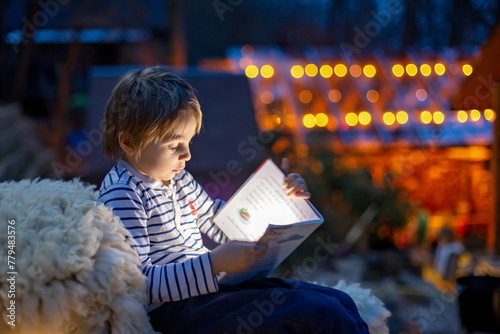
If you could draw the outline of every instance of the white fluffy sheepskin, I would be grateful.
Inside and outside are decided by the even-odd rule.
[[[7,220],[15,220],[16,242],[15,255],[16,275],[16,327],[9,326],[6,307],[10,301],[7,295],[7,267],[4,262],[0,267],[0,333],[67,333],[76,334],[99,333],[154,333],[148,320],[146,309],[145,279],[138,267],[141,261],[125,240],[129,234],[109,209],[101,205],[96,205],[94,189],[76,180],[69,182],[42,180],[25,181],[0,183],[0,237],[1,259],[6,262],[7,250]]]
[[[350,284],[348,285],[344,280],[340,280],[333,288],[340,290],[351,296],[357,307],[361,317],[368,325],[371,334],[389,334],[389,329],[387,325],[387,319],[391,316],[391,312],[385,308],[383,302],[378,298],[372,295],[370,289],[361,288],[359,283]]]

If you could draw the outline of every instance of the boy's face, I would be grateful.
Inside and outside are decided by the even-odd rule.
[[[185,117],[179,117],[175,122],[172,128],[172,134],[168,136],[171,139],[152,142],[144,147],[139,158],[137,158],[137,155],[127,156],[127,162],[135,169],[139,172],[163,183],[167,185],[174,175],[184,169],[187,161],[189,161],[191,157],[189,146],[191,140],[196,133],[197,124],[195,118],[188,113],[184,113]]]

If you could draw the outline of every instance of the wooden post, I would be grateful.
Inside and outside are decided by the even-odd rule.
[[[500,255],[500,121],[499,117],[500,109],[500,85],[498,84],[494,86],[493,99],[493,103],[494,109],[497,115],[493,124],[493,136],[491,166],[493,187],[493,221],[488,232],[488,248],[493,250],[494,254]]]

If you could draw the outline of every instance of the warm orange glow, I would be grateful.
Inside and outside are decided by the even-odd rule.
[[[337,64],[334,68],[334,73],[339,77],[344,77],[347,73],[347,69],[345,65],[341,64]]]
[[[462,67],[462,72],[463,70],[464,75],[468,76],[472,74],[473,70],[472,66],[468,64],[464,64]]]
[[[267,78],[271,78],[274,74],[274,70],[272,66],[270,65],[265,65],[261,67],[260,72],[262,77]]]
[[[313,97],[312,93],[308,90],[302,90],[299,94],[299,99],[301,102],[306,104],[311,102],[313,98]]]
[[[318,71],[318,69],[316,65],[314,64],[307,64],[305,68],[305,72],[309,77],[313,77],[317,75]]]
[[[351,112],[345,116],[345,121],[348,126],[355,126],[358,122],[358,117],[355,113]]]
[[[316,115],[315,119],[316,125],[318,125],[320,127],[325,127],[328,123],[328,116],[324,113],[320,113]]]
[[[241,69],[246,69],[246,67],[252,64],[252,59],[248,57],[242,57],[239,61],[238,63]]]
[[[427,76],[429,76],[431,74],[432,70],[431,66],[427,64],[422,64],[420,67],[420,71],[422,75]]]
[[[366,95],[366,96],[368,100],[369,101],[373,103],[377,102],[379,98],[379,93],[375,90],[369,90]]]
[[[324,66],[321,66],[319,71],[320,71],[321,76],[323,76],[325,78],[330,78],[333,74],[333,70],[331,66],[327,65],[322,65]]]
[[[371,116],[367,111],[363,111],[359,114],[358,119],[359,117],[359,123],[363,125],[367,125],[370,124],[371,120]]]
[[[393,74],[397,77],[399,77],[403,76],[405,71],[403,66],[401,64],[397,64],[393,66],[392,70]]]
[[[411,64],[406,65],[406,71],[409,76],[415,76],[417,74],[418,70],[417,66],[416,65],[411,63]]]
[[[261,101],[265,104],[269,104],[273,102],[274,100],[274,96],[272,92],[270,91],[265,91],[261,93],[260,97]]]
[[[352,65],[349,70],[349,71],[351,75],[352,76],[356,78],[360,76],[362,74],[362,70],[360,66],[358,65]]]
[[[376,73],[376,69],[373,65],[369,64],[365,66],[364,65],[363,72],[365,75],[365,76],[370,78],[374,77]]]
[[[485,110],[484,111],[484,116],[487,121],[492,122],[495,120],[496,116],[495,112],[491,109],[487,109]]]
[[[331,102],[339,102],[341,98],[341,93],[340,91],[336,89],[333,89],[329,91],[328,96]]]
[[[416,92],[416,98],[420,101],[425,101],[427,98],[427,93],[425,89],[418,89]]]
[[[446,69],[445,70],[445,66],[441,63],[436,63],[434,66],[434,70],[436,74],[440,75],[440,76],[444,74]]]
[[[248,65],[245,70],[245,74],[250,78],[254,78],[258,76],[259,72],[259,70],[257,66],[253,65]]]
[[[479,120],[481,116],[481,114],[478,109],[474,109],[470,111],[470,116],[471,120],[475,122]]]
[[[396,119],[395,115],[391,112],[385,112],[383,116],[383,120],[386,125],[393,125],[395,123]]]
[[[307,157],[309,153],[309,149],[307,145],[302,143],[303,144],[298,144],[296,147],[296,151],[297,157],[302,158],[303,158]]]
[[[435,124],[441,124],[443,123],[445,118],[444,114],[440,111],[435,111],[433,114],[433,120]]]
[[[273,128],[278,126],[281,125],[282,122],[280,117],[277,115],[271,115],[270,118],[271,123],[273,127]]]
[[[310,114],[306,114],[303,118],[303,125],[308,128],[310,128],[314,127],[316,122],[315,117],[314,115]]]
[[[459,110],[457,114],[457,118],[460,123],[462,123],[466,122],[468,118],[468,113],[463,110]]]
[[[396,115],[396,120],[397,118],[398,123],[402,124],[406,124],[409,118],[407,113],[404,111],[398,111]]]
[[[421,122],[425,124],[429,124],[432,120],[433,119],[432,114],[428,111],[425,111],[421,112],[420,116]]]
[[[291,69],[291,75],[295,78],[299,78],[303,77],[304,74],[304,70],[302,66],[298,65],[294,65]]]

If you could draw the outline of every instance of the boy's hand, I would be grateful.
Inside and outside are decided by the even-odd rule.
[[[289,197],[297,197],[307,199],[309,199],[311,195],[307,190],[306,182],[299,174],[295,173],[288,174],[290,166],[288,158],[283,158],[281,164],[281,168],[286,175],[287,173],[283,186],[286,192]]]
[[[267,245],[263,244],[258,245],[254,242],[232,241],[221,245],[212,250],[210,255],[212,264],[212,269],[214,276],[220,272],[238,272],[249,268],[264,254],[267,249]]]

